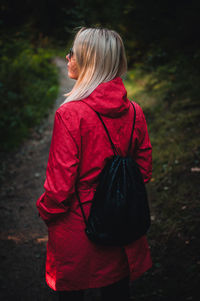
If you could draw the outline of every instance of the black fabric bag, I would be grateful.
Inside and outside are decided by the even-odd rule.
[[[86,227],[85,231],[89,239],[96,244],[115,246],[123,246],[135,241],[147,233],[150,226],[150,214],[146,190],[142,175],[137,164],[130,155],[130,153],[136,117],[136,111],[133,103],[134,115],[132,131],[127,156],[123,157],[118,154],[107,129],[99,113],[95,111],[103,125],[107,134],[114,152],[114,156],[106,164],[99,177],[99,182],[92,202],[91,209],[88,220],[87,220],[77,191],[77,195],[82,212]]]

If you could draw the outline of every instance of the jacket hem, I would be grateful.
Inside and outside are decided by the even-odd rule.
[[[104,281],[89,281],[91,282],[87,285],[79,286],[65,286],[57,284],[55,284],[55,282],[50,275],[46,274],[46,282],[47,284],[52,290],[57,291],[69,291],[84,290],[96,288],[99,288],[111,285],[112,284],[119,281],[124,278],[131,275],[129,274],[131,273],[124,273],[124,274],[111,280],[105,281],[105,279],[102,280]]]

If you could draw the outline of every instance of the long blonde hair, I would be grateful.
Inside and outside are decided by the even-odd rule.
[[[122,76],[127,70],[127,63],[126,58],[125,51],[122,39],[118,33],[112,30],[100,28],[86,28],[82,27],[77,33],[74,40],[73,49],[78,69],[79,75],[77,80],[73,88],[69,93],[65,94],[67,97],[64,102],[68,102],[72,100],[79,100],[88,97],[95,89],[99,84],[103,82],[107,82],[113,79],[118,76]]]

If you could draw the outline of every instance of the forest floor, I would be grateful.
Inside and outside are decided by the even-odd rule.
[[[49,151],[55,111],[64,99],[63,94],[71,89],[74,83],[73,81],[68,79],[66,64],[62,59],[56,57],[55,62],[60,71],[60,91],[54,108],[47,119],[38,127],[32,130],[30,138],[26,140],[19,150],[7,156],[6,160],[7,172],[3,175],[2,186],[0,193],[0,218],[1,222],[0,243],[0,257],[1,261],[0,280],[0,300],[5,301],[13,300],[20,301],[28,300],[31,301],[53,301],[57,300],[56,294],[49,289],[45,282],[45,263],[47,236],[47,230],[45,225],[38,215],[36,207],[36,200],[42,194]],[[158,222],[153,224],[153,229],[160,231],[157,235],[157,238],[151,235],[149,240],[151,245],[154,264],[153,268],[131,286],[132,300],[149,301],[180,301],[187,300],[195,301],[200,300],[197,296],[198,292],[194,292],[194,288],[198,286],[194,282],[194,278],[198,285],[198,282],[195,276],[200,265],[199,256],[196,252],[197,245],[194,238],[191,240],[184,238],[183,244],[179,244],[179,238],[162,241],[162,229],[157,218]],[[99,300],[99,294],[98,290],[88,290],[86,293],[86,301]],[[150,187],[150,201],[154,202],[157,197],[156,191]],[[183,288],[187,285],[190,286],[187,291],[187,295],[182,295]],[[188,181],[190,177],[194,177],[186,172],[182,176]],[[199,176],[194,175],[196,180],[191,178],[191,182],[198,184]],[[171,224],[172,234],[176,225]],[[182,206],[181,209],[184,213],[187,206]],[[191,266],[190,262],[194,262],[194,266]],[[197,230],[193,236],[197,235]],[[163,233],[165,238],[167,233]],[[152,210],[158,209],[158,206]]]

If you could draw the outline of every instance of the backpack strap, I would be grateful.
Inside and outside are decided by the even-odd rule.
[[[133,126],[132,125],[131,138],[129,144],[128,151],[128,155],[129,155],[131,150],[133,137],[134,128],[135,128],[136,114],[136,110],[134,105],[132,101],[131,103],[132,104],[134,111]]]
[[[112,147],[113,151],[115,155],[118,155],[118,152],[111,138],[107,128],[99,112],[95,111],[90,105],[83,101],[82,102],[86,104],[96,113],[100,120],[102,124],[103,125],[108,137]],[[129,143],[128,152],[127,154],[129,155],[131,150],[132,143],[132,139],[135,126],[136,114],[135,106],[134,106],[132,102],[131,103],[133,107],[134,111],[134,113],[133,124],[131,134],[131,138]]]
[[[101,116],[99,112],[95,111],[103,125],[109,139],[113,150],[115,155],[118,155],[117,149],[116,148],[114,144],[115,143],[113,143],[107,128],[104,122],[103,121]]]
[[[107,128],[104,122],[103,121],[101,116],[100,113],[93,109],[92,106],[91,106],[87,103],[81,100],[80,101],[84,103],[88,106],[96,113],[100,120],[102,124],[103,125],[108,137],[112,147],[113,151],[115,155],[118,155],[117,149],[116,148],[114,144],[115,143],[113,143]]]
[[[79,196],[77,184],[75,186],[75,190],[76,196],[78,200],[79,205],[81,210],[84,221],[84,222],[87,228],[87,219],[84,211],[83,206],[80,199],[80,196]]]

